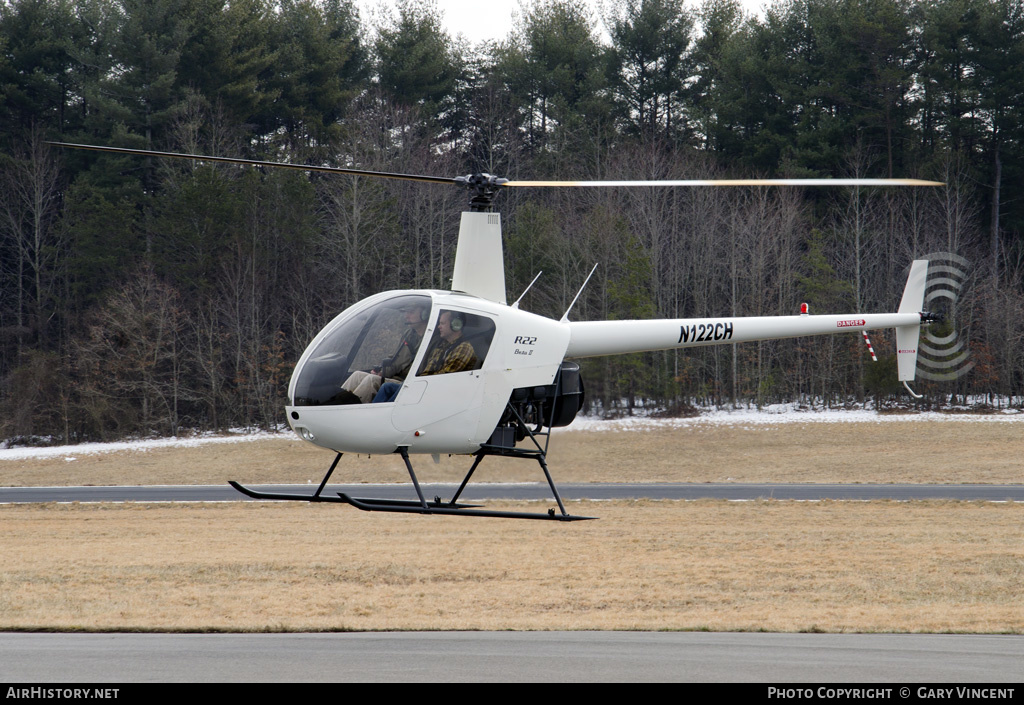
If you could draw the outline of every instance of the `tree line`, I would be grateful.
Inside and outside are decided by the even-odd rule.
[[[743,177],[918,177],[946,182],[936,189],[520,189],[500,195],[509,291],[514,298],[543,269],[522,305],[543,315],[561,316],[595,262],[600,265],[573,313],[579,319],[793,314],[802,300],[816,313],[896,309],[910,260],[929,252],[951,252],[974,263],[962,296],[950,311],[975,367],[958,380],[920,383],[929,404],[978,398],[1019,404],[1024,371],[1023,202],[1014,186],[1021,181],[1024,81],[1024,1],[1013,0],[777,0],[762,18],[747,16],[735,0],[614,0],[599,17],[578,1],[528,0],[507,38],[475,46],[445,32],[437,5],[406,1],[371,23],[347,0],[4,0],[0,5],[0,439],[67,441],[281,423],[290,371],[307,343],[338,311],[379,290],[448,287],[464,192],[435,185],[56,149],[49,140],[446,176],[483,171],[515,179],[665,179]],[[896,396],[893,340],[877,333],[875,364],[858,336],[762,343],[591,360],[583,365],[590,410],[610,414],[643,403],[676,412],[695,404],[887,402]]]

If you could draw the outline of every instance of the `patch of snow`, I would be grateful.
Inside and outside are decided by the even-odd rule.
[[[988,414],[935,412],[879,413],[873,410],[810,409],[802,408],[795,404],[777,404],[758,409],[705,410],[699,416],[678,418],[632,417],[608,420],[590,417],[578,417],[565,429],[573,431],[592,431],[613,432],[687,428],[712,425],[721,426],[760,426],[799,423],[866,423],[935,422],[1006,423],[1024,422],[1024,414],[1003,412]]]
[[[65,446],[0,448],[0,461],[40,458],[64,457],[66,462],[74,461],[81,455],[99,454],[125,451],[146,452],[154,449],[180,447],[195,447],[211,444],[242,443],[260,440],[297,440],[297,436],[290,432],[243,432],[235,434],[221,435],[203,434],[191,437],[176,437],[104,443],[89,443]]]

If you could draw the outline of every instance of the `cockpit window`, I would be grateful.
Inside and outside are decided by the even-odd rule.
[[[439,314],[437,324],[426,353],[417,372],[417,376],[426,376],[451,373],[478,369],[482,366],[494,335],[495,327],[493,320],[487,317],[454,310],[442,309]]]
[[[369,402],[383,381],[401,381],[409,374],[411,365],[420,346],[430,314],[431,299],[422,295],[401,295],[375,305],[344,321],[319,343],[297,372],[293,405],[331,405]]]

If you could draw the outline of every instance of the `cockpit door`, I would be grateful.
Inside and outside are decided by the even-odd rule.
[[[396,399],[392,420],[396,429],[405,432],[420,430],[458,416],[468,436],[476,432],[476,419],[483,400],[483,380],[480,370],[474,370],[414,379],[407,382]]]
[[[425,430],[428,426],[452,419],[452,424],[460,424],[467,438],[476,434],[477,419],[484,395],[484,379],[482,372],[495,331],[495,317],[454,309],[440,309],[434,322],[433,335],[417,362],[417,374],[408,378],[395,400],[395,408],[392,418],[396,429],[405,432]],[[466,370],[447,371],[446,360],[460,357],[460,350],[464,352],[467,344],[474,352]],[[455,340],[445,339],[454,327],[460,336]],[[447,432],[452,432],[454,426],[446,424]],[[433,350],[439,351],[432,357]]]

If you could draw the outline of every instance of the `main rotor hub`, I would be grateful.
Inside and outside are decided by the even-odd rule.
[[[468,189],[470,193],[470,210],[477,212],[486,212],[491,210],[493,200],[499,188],[509,181],[507,179],[484,173],[475,173],[470,175],[455,177],[455,183]]]

